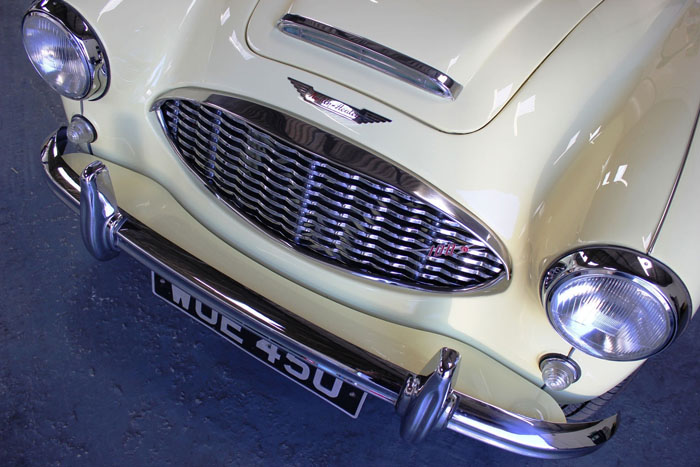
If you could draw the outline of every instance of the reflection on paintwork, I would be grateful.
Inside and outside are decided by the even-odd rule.
[[[494,116],[496,112],[500,110],[506,103],[510,97],[513,87],[513,83],[510,84],[501,89],[494,89],[494,97],[492,107],[489,114],[490,118]]]
[[[155,85],[155,83],[159,81],[162,74],[163,74],[166,60],[168,56],[163,56],[160,60],[147,80],[147,85],[148,83],[149,88]]]
[[[614,177],[612,183],[618,182],[624,184],[627,188],[628,182],[623,178],[625,173],[628,166],[629,165],[625,164],[618,167]],[[611,183],[609,179],[610,179],[611,172],[609,170],[605,175],[602,184],[602,187]]]
[[[595,144],[595,140],[600,136],[601,132],[601,126],[599,126],[593,133],[589,133],[589,141],[591,144]]]
[[[557,158],[552,165],[556,165],[568,151],[576,142],[580,134],[580,129],[578,132],[571,137],[565,149]]]
[[[483,221],[492,228],[503,238],[509,238],[513,235],[517,221],[519,212],[520,204],[519,198],[515,195],[494,190],[480,190],[472,191],[458,190],[457,192],[467,207],[475,212],[480,212]]]
[[[226,22],[227,22],[230,17],[230,8],[229,6],[220,17],[220,23],[222,27]]]
[[[188,7],[186,12],[183,18],[183,24],[185,19],[188,16],[195,5],[197,1],[198,0],[192,0],[189,6]],[[182,23],[181,24],[182,26]]]
[[[192,0],[187,9],[187,10],[183,16],[181,21],[178,26],[178,30],[182,29],[182,27],[188,18],[191,11],[195,5],[197,1],[198,0]]]
[[[254,58],[252,54],[246,50],[237,37],[235,29],[229,38],[229,41],[244,59],[247,60]]]
[[[535,112],[535,106],[536,96],[534,95],[524,101],[518,102],[515,116],[514,121],[514,135],[518,137],[518,122],[519,118],[523,116]]]
[[[460,55],[456,55],[458,56],[451,58],[447,67],[446,72],[449,72],[451,67],[455,65],[458,61],[460,57]]]
[[[545,203],[543,200],[537,207],[534,211],[532,217],[533,219],[538,216],[541,217],[546,204]]]
[[[102,15],[113,10],[119,6],[122,2],[124,0],[110,0],[102,9],[99,13],[98,15],[97,22],[99,22]]]

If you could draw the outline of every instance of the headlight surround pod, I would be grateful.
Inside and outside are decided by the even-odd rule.
[[[624,361],[641,360],[661,351],[680,335],[689,322],[691,307],[690,297],[685,286],[670,268],[648,256],[625,248],[605,246],[601,247],[594,246],[579,249],[564,256],[550,265],[542,281],[541,294],[550,322],[560,335],[575,348],[593,356],[607,360]]]
[[[59,0],[44,0],[35,3],[26,13],[22,22],[22,30],[24,46],[30,61],[40,76],[56,91],[63,96],[77,100],[87,99],[95,100],[103,96],[108,87],[109,81],[108,63],[104,48],[91,27],[73,7]]]

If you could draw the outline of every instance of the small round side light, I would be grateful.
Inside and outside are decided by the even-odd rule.
[[[580,368],[576,362],[566,356],[558,354],[550,354],[544,356],[540,362],[540,368],[544,384],[550,389],[554,391],[562,391],[566,389],[578,380],[581,376],[581,372]]]
[[[98,136],[93,125],[84,117],[80,115],[74,115],[66,130],[66,136],[73,144],[88,144],[94,142]]]

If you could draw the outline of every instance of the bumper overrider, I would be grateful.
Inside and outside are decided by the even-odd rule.
[[[275,304],[209,266],[152,230],[118,207],[109,174],[105,165],[98,161],[90,163],[79,176],[62,158],[66,145],[66,127],[61,127],[46,140],[41,151],[42,161],[52,189],[67,205],[80,213],[82,234],[86,247],[99,260],[113,259],[121,250],[132,256],[162,278],[217,312],[235,329],[246,328],[282,349],[356,388],[394,405],[401,418],[401,435],[408,440],[419,441],[431,432],[445,427],[470,437],[498,447],[528,456],[547,458],[573,457],[588,454],[613,436],[617,426],[617,415],[598,421],[579,423],[555,423],[528,418],[475,399],[452,388],[452,381],[458,371],[471,371],[460,367],[460,356],[457,351],[447,348],[440,349],[424,371],[417,375],[373,355],[331,334]]]

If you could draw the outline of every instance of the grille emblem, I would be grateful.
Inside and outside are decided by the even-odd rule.
[[[325,95],[314,90],[314,88],[308,85],[288,77],[289,80],[299,93],[303,100],[311,104],[334,114],[353,121],[359,124],[374,123],[391,122],[391,120],[365,109],[359,109]]]

